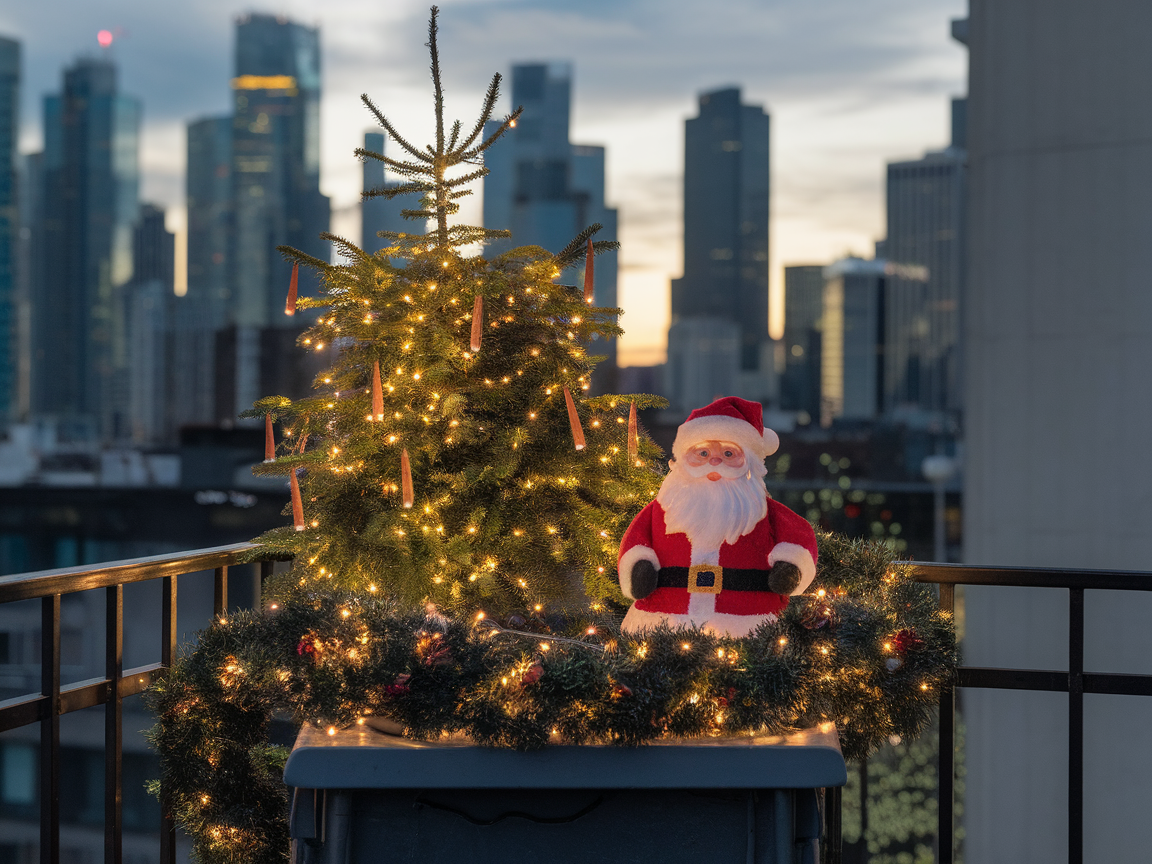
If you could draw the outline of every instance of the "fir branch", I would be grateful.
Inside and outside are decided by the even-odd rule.
[[[371,256],[357,245],[351,241],[329,232],[321,232],[320,237],[334,244],[344,257],[360,261],[365,261],[369,260]]]
[[[446,188],[453,188],[464,185],[487,176],[491,171],[486,168],[481,168],[477,170],[445,182]]]
[[[406,175],[433,175],[433,171],[425,165],[420,165],[415,163],[398,161],[379,153],[362,148],[356,148],[353,154],[363,160],[369,159],[383,163],[397,172]]]
[[[323,272],[329,272],[333,267],[333,265],[293,247],[285,245],[278,245],[276,248],[283,256],[287,260],[293,261],[311,266]],[[307,298],[300,298],[301,301]]]
[[[460,153],[458,161],[465,161],[475,157],[487,150],[510,129],[514,127],[523,111],[522,105],[510,115],[505,118],[495,132],[486,139],[479,145],[469,150]]]
[[[422,161],[431,163],[433,159],[411,144],[397,132],[390,122],[378,109],[367,94],[361,94],[361,100],[375,116],[382,127],[386,130],[390,137],[404,149]]]
[[[412,182],[390,187],[380,188],[364,191],[361,199],[367,199],[379,197],[389,200],[402,195],[420,193],[425,193],[435,190],[435,185],[425,182]]]
[[[502,77],[498,72],[493,77],[488,88],[479,118],[469,135],[460,145],[456,153],[457,157],[466,152],[471,145],[482,132],[485,125],[491,119],[491,115],[499,96]]]

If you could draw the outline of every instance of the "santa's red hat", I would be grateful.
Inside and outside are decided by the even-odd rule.
[[[750,455],[763,459],[775,452],[779,445],[779,438],[773,430],[764,428],[762,404],[737,397],[723,397],[702,408],[693,411],[679,428],[673,444],[673,456],[679,460],[694,444],[708,440],[728,441],[738,444]]]

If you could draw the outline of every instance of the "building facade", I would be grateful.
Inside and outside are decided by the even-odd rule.
[[[173,366],[171,353],[172,337],[174,262],[175,236],[166,229],[164,210],[152,204],[142,204],[133,239],[133,277],[126,289],[125,303],[128,373],[129,436],[134,444],[146,446],[166,440],[175,441],[170,416],[174,403],[171,381]]]
[[[964,317],[965,367],[964,562],[973,565],[1148,570],[1148,527],[1152,522],[1152,453],[1147,441],[1152,422],[1152,293],[1149,289],[1148,239],[1152,234],[1152,113],[1152,58],[1147,49],[1152,7],[1146,3],[1015,0],[972,0],[968,25],[970,217],[968,299]],[[1062,694],[968,690],[963,707],[966,726],[965,861],[1063,861],[1067,859],[1068,698]],[[1145,805],[1152,763],[1152,700],[1089,694],[1084,697],[1084,862],[1145,860],[1152,838]],[[966,587],[965,664],[1030,669],[1068,669],[1068,595],[1062,591]],[[1149,674],[1151,597],[1143,592],[1087,591],[1084,616],[1085,670]]]
[[[894,264],[914,266],[913,273],[926,273],[926,279],[905,279],[898,275],[891,278],[887,313],[889,336],[884,404],[891,411],[913,410],[959,421],[962,407],[960,324],[965,272],[964,252],[967,174],[967,155],[963,145],[965,99],[953,100],[952,144],[945,150],[926,154],[921,160],[888,163],[886,180],[887,226],[884,254]]]
[[[783,342],[784,361],[780,382],[780,409],[802,413],[808,422],[820,418],[820,383],[821,335],[820,328],[823,311],[824,289],[824,265],[798,265],[784,268],[785,311]]]
[[[520,64],[512,68],[512,103],[525,109],[516,127],[484,155],[489,174],[484,180],[483,221],[486,228],[512,230],[512,239],[490,241],[486,247],[491,256],[517,246],[536,245],[557,253],[582,230],[595,222],[604,225],[595,240],[617,240],[617,211],[605,203],[605,148],[598,146],[570,143],[572,69],[567,63]],[[617,307],[617,253],[613,251],[597,256],[595,264],[595,306],[610,308]],[[605,345],[596,342],[589,346],[591,354],[608,356],[595,370],[592,388],[598,392],[615,390],[616,344],[614,338]],[[581,278],[582,269],[564,272],[560,280],[572,284]],[[499,124],[490,120],[484,135],[492,134]]]
[[[217,391],[217,403],[230,404],[232,416],[267,394],[260,372],[288,356],[265,357],[265,352],[293,343],[294,337],[267,334],[266,330],[299,330],[301,321],[284,315],[284,299],[292,267],[275,248],[287,244],[323,260],[329,260],[331,246],[319,236],[329,228],[329,199],[320,192],[320,31],[272,15],[250,14],[237,20],[231,140],[231,232],[227,254],[229,294],[228,338],[235,369],[230,400]],[[306,270],[300,273],[302,294],[315,289],[315,276]],[[217,382],[223,372],[218,363]]]
[[[132,238],[138,215],[140,105],[137,100],[118,92],[116,67],[107,59],[81,59],[64,71],[63,90],[44,99],[45,146],[41,171],[43,190],[34,278],[32,354],[34,412],[65,418],[91,418],[105,440],[129,435],[127,412],[127,351],[124,308],[124,287],[132,277]]]
[[[847,258],[826,267],[821,320],[821,406],[820,423],[828,427],[836,420],[871,420],[879,416],[883,407],[885,356],[887,345],[885,322],[887,287],[886,261]]]
[[[21,44],[16,40],[0,36],[0,428],[15,414],[18,400],[18,320],[17,265],[19,234],[17,143],[19,127],[19,89],[21,65]]]
[[[717,378],[704,389],[770,401],[775,390],[774,362],[768,332],[770,175],[770,117],[760,106],[742,104],[738,87],[703,93],[699,98],[699,114],[685,123],[684,214],[684,275],[671,281],[672,328],[669,333],[669,354],[691,359],[694,353],[705,350],[703,344],[673,344],[673,340],[691,339],[699,328],[678,325],[686,319],[711,319],[730,322],[739,331],[736,369],[712,365]],[[670,371],[668,387],[673,410],[682,413],[698,407],[688,390],[677,390],[687,379]]]

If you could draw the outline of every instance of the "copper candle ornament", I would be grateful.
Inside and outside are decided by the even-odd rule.
[[[291,500],[294,526],[296,531],[304,531],[305,527],[302,504],[301,494],[297,477],[296,469],[294,467],[290,473]]]
[[[299,262],[293,262],[289,290],[286,302],[285,313],[288,316],[293,316],[296,311],[296,307],[298,291],[298,284]]]
[[[406,447],[401,452],[401,472],[402,504],[405,509],[409,509],[413,506],[414,500],[414,493],[409,456]]]
[[[380,362],[374,361],[372,385],[372,403],[370,420],[379,421],[383,419],[383,405],[382,386],[380,368]]]
[[[471,336],[470,347],[472,352],[477,352],[481,349],[483,318],[483,298],[480,294],[475,297],[472,319]]]
[[[585,449],[585,438],[575,404],[568,387],[564,386],[564,393],[569,420],[573,439],[576,451]]]
[[[630,406],[628,425],[628,433],[627,446],[629,458],[634,464],[637,460],[638,456],[638,429],[636,405],[633,401]]]
[[[591,238],[587,240],[586,259],[586,263],[584,277],[584,301],[589,304],[592,304],[594,299],[594,252]]]
[[[266,413],[265,420],[265,451],[264,462],[269,463],[275,461],[275,443],[272,417],[270,413]]]

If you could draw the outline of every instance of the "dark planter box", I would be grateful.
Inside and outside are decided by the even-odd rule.
[[[363,729],[329,735],[305,726],[286,765],[285,780],[294,791],[291,825],[294,864],[367,864],[371,862],[544,862],[558,864],[599,862],[730,862],[744,864],[817,864],[824,789],[846,783],[846,769],[833,726],[787,737],[695,739],[631,748],[600,746],[557,746],[529,753],[478,747],[461,738],[427,744]]]

